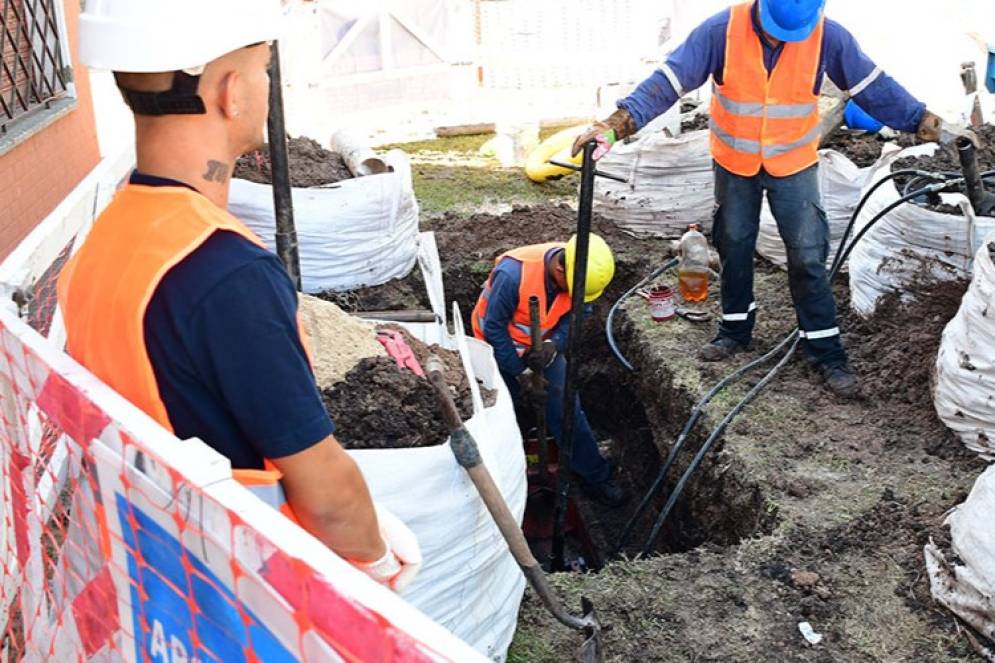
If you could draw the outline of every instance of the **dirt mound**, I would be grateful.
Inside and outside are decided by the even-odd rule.
[[[865,396],[872,400],[888,402],[897,422],[925,425],[936,422],[930,385],[933,379],[936,358],[944,328],[956,313],[968,286],[968,282],[954,281],[915,286],[907,295],[915,301],[903,301],[899,295],[890,295],[883,300],[872,318],[864,321],[851,312],[844,316],[844,326],[852,360],[861,374]]]
[[[336,426],[336,438],[346,449],[391,449],[436,446],[445,442],[449,434],[440,414],[436,396],[429,382],[408,370],[399,368],[394,360],[386,357],[364,358],[344,375],[344,380],[322,391],[326,407]],[[429,347],[399,326],[387,325],[378,329],[388,329],[401,332],[424,369],[430,355],[437,355],[445,365],[445,380],[452,390],[458,407],[465,421],[474,414],[470,386],[459,354],[436,346]],[[487,408],[496,402],[497,392],[481,386],[481,395]]]
[[[439,409],[433,389],[427,381],[406,370],[401,370],[391,358],[365,358],[353,369],[346,374],[345,381],[323,392],[326,407],[336,425],[336,438],[346,449],[392,449],[435,446],[444,443],[449,435],[446,427],[438,413]]]
[[[341,155],[325,149],[315,140],[305,137],[298,137],[289,139],[289,155],[291,186],[305,188],[331,184],[354,178]],[[269,156],[269,148],[267,144],[259,151],[244,155],[237,160],[233,177],[261,184],[272,184],[272,171]]]
[[[328,291],[317,294],[318,298],[334,303],[344,310],[353,313],[377,311],[431,310],[431,304],[429,300],[421,269],[417,265],[407,277],[393,280],[379,286],[362,287],[357,289],[339,292]]]
[[[547,242],[568,240],[576,230],[577,211],[566,205],[552,206],[515,207],[511,212],[500,215],[485,214],[461,215],[450,213],[427,222],[427,229],[435,232],[443,267],[447,302],[458,301],[465,321],[469,323],[469,313],[475,305],[482,286],[493,268],[495,259],[504,252],[525,245]],[[603,237],[613,249],[616,259],[616,277],[598,304],[602,308],[608,308],[617,296],[636,283],[654,268],[665,262],[672,252],[670,241],[657,239],[636,239],[603,217],[594,216],[593,231]]]
[[[907,134],[901,134],[897,139],[887,140],[879,135],[849,129],[841,128],[821,144],[821,149],[832,149],[845,155],[860,168],[870,167],[880,159],[885,144],[892,142],[903,148],[910,147],[915,144],[916,140],[914,136]]]
[[[342,380],[347,372],[362,358],[386,356],[384,348],[376,339],[375,327],[348,314],[338,307],[314,297],[301,294],[299,298],[299,312],[309,338],[316,381],[321,388],[330,387]]]
[[[893,171],[910,168],[920,169],[935,172],[948,172],[961,174],[960,160],[954,148],[950,147],[941,147],[931,157],[909,157],[894,161]],[[982,147],[977,152],[978,170],[983,172],[995,170],[995,126],[985,124],[977,132]],[[961,216],[961,210],[957,207],[942,203],[938,194],[932,194],[920,201],[917,198],[914,202],[936,212]],[[899,176],[895,181],[900,191],[904,191],[911,179]],[[949,189],[949,192],[957,192],[966,194],[966,189],[962,183]]]
[[[706,114],[697,114],[690,118],[682,120],[681,129],[683,133],[704,130],[709,128],[709,116]]]

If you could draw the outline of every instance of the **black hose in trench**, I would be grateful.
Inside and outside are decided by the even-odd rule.
[[[788,346],[787,351],[773,368],[729,411],[704,442],[675,486],[654,524],[653,528],[642,549],[642,556],[650,554],[663,526],[683,492],[688,482],[710,450],[732,422],[778,375],[794,355],[802,337],[797,327],[771,351],[737,370],[719,382],[697,403],[652,485],[625,526],[613,554],[618,554],[627,542],[635,525],[658,495],[664,484],[668,473],[708,404],[727,387],[736,382],[754,369],[773,360]],[[853,250],[871,228],[896,208],[924,194],[938,193],[960,179],[945,173],[934,173],[913,169],[892,172],[874,184],[862,198],[852,216],[838,247],[829,275],[830,282],[835,280]],[[904,195],[889,205],[866,224],[848,245],[847,243],[859,216],[869,199],[885,183],[906,174],[935,183]],[[636,370],[619,350],[613,335],[614,318],[620,306],[640,288],[676,266],[677,260],[671,260],[622,296],[611,309],[606,324],[606,334],[609,345],[618,360],[630,371]]]

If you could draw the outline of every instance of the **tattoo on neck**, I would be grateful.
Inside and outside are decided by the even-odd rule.
[[[222,183],[228,179],[228,166],[222,162],[214,160],[209,160],[207,164],[207,170],[202,177],[207,181]]]

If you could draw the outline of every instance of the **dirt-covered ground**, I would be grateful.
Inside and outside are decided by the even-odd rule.
[[[946,539],[942,516],[962,500],[984,467],[934,417],[930,384],[940,333],[958,306],[963,283],[925,291],[909,305],[889,299],[872,321],[849,314],[846,284],[837,285],[844,337],[864,385],[865,398],[854,402],[840,401],[823,388],[813,370],[799,357],[730,428],[691,481],[648,558],[635,560],[663,500],[694,451],[730,407],[762,376],[761,370],[715,399],[647,518],[637,522],[624,558],[611,559],[599,573],[554,575],[553,582],[576,610],[583,595],[594,600],[604,624],[607,661],[968,661],[976,658],[952,616],[932,602],[921,551],[928,538]],[[640,371],[630,375],[610,356],[602,324],[611,302],[674,253],[671,241],[633,239],[602,218],[593,227],[616,249],[618,274],[585,331],[581,390],[586,411],[617,467],[620,480],[641,497],[697,399],[726,373],[769,350],[795,326],[785,273],[758,265],[757,296],[761,311],[753,349],[726,366],[698,363],[696,349],[713,337],[716,323],[652,322],[645,301],[634,297],[623,308],[616,327],[621,348]],[[523,195],[487,168],[452,165],[473,174],[447,172],[438,193],[433,177],[415,185],[429,202],[422,229],[435,231],[444,270],[447,301],[457,301],[467,317],[498,254],[523,244],[568,239],[576,225],[572,177],[559,181],[548,205],[541,190]],[[528,590],[509,662],[570,661],[581,638],[551,619]],[[637,502],[615,510],[599,508],[580,500],[595,543],[610,552]],[[879,158],[883,140],[846,134],[829,144],[865,166]],[[804,620],[825,637],[819,645],[808,646],[797,627]],[[470,176],[488,191],[479,202],[476,185],[461,193],[452,187]],[[405,293],[399,298],[406,309],[419,302]],[[413,152],[437,149],[435,143],[410,147]],[[502,201],[532,202],[509,209]],[[713,317],[719,293],[713,288]]]
[[[928,293],[911,305],[888,302],[879,316],[868,322],[844,314],[845,338],[866,389],[865,399],[850,403],[832,397],[802,360],[795,361],[761,399],[744,412],[690,483],[668,535],[679,549],[698,543],[698,548],[635,562],[613,562],[599,574],[556,577],[555,584],[577,604],[579,595],[591,597],[612,629],[605,637],[609,661],[763,660],[850,661],[973,660],[951,616],[932,603],[921,552],[929,536],[943,536],[942,514],[962,500],[984,466],[946,431],[933,414],[929,382],[942,327],[955,312],[963,289],[951,288]],[[642,300],[628,304],[622,322],[622,347],[641,370],[637,376],[617,378],[642,399],[653,440],[661,451],[667,450],[694,401],[730,367],[701,365],[693,353],[714,333],[710,325],[653,324]],[[577,638],[552,624],[530,594],[524,608],[512,659],[521,661],[568,660]],[[762,269],[757,288],[762,310],[754,352],[731,365],[739,366],[773,346],[793,325],[785,275]],[[704,427],[707,432],[751,383],[750,379],[711,406]],[[826,637],[817,647],[808,646],[797,629],[803,620]],[[677,466],[683,470],[690,456],[684,453]],[[837,289],[845,307],[846,289]],[[646,474],[638,464],[630,472]],[[632,506],[618,514],[625,520]]]
[[[929,382],[941,331],[956,310],[964,285],[958,284],[926,292],[913,304],[886,301],[879,316],[867,322],[844,313],[845,339],[865,386],[865,399],[850,403],[833,398],[802,359],[792,362],[773,386],[735,422],[688,488],[649,559],[610,562],[601,572],[585,575],[559,574],[553,580],[575,608],[583,595],[593,599],[610,630],[606,635],[608,661],[818,660],[835,661],[974,660],[966,640],[960,638],[953,618],[932,603],[920,550],[930,536],[943,536],[942,514],[961,501],[984,467],[942,427],[933,413]],[[600,324],[611,301],[672,254],[669,241],[632,239],[600,218],[594,224],[618,252],[618,276],[586,333],[582,394],[588,414],[601,435],[614,439],[610,450],[623,482],[641,494],[697,398],[730,370],[765,352],[794,327],[785,274],[758,264],[757,297],[762,309],[753,351],[729,365],[704,365],[694,359],[697,348],[712,337],[715,323],[652,323],[645,301],[635,297],[624,308],[616,329],[624,352],[641,370],[627,375],[609,355]],[[447,215],[423,224],[436,232],[445,271],[447,298],[471,308],[496,255],[520,244],[568,238],[576,221],[576,212],[564,207],[518,208],[506,215]],[[528,592],[510,661],[568,661],[580,639],[552,621]],[[634,502],[615,511],[582,504],[596,541],[608,551],[634,507]],[[715,400],[691,446],[692,452],[725,412],[763,373],[757,373]],[[808,646],[797,629],[803,620],[826,637],[817,647]],[[628,554],[639,552],[652,521],[638,522]],[[848,291],[843,284],[837,288],[841,309],[846,310]],[[682,454],[676,470],[683,471],[691,455]]]

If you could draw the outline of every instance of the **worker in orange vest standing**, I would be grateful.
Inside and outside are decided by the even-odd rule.
[[[67,351],[94,374],[183,440],[198,437],[231,460],[235,478],[378,582],[399,590],[411,581],[421,561],[417,540],[407,527],[388,511],[375,507],[357,465],[338,444],[314,378],[297,317],[297,294],[281,262],[240,222],[226,211],[234,163],[241,154],[261,148],[268,109],[271,44],[281,31],[281,0],[105,0],[87,3],[81,18],[81,58],[87,65],[111,71],[136,123],[137,169],[95,223],[87,239],[59,277],[58,296],[68,333]]]
[[[829,229],[819,192],[817,151],[820,143],[819,95],[825,75],[874,117],[896,130],[917,132],[924,141],[951,140],[964,131],[941,120],[880,69],[862,51],[848,30],[823,15],[825,0],[754,0],[729,7],[701,24],[632,95],[618,102],[618,111],[583,134],[574,146],[575,154],[590,140],[600,141],[599,157],[615,142],[633,134],[667,110],[685,94],[713,79],[711,110],[711,149],[715,164],[715,207],[712,237],[722,260],[722,318],[717,337],[700,351],[703,361],[721,361],[750,345],[758,308],[753,296],[753,263],[762,201],[765,193],[787,249],[790,289],[807,355],[832,391],[843,398],[857,398],[861,389],[841,343],[834,299],[825,265],[829,249]]]
[[[546,415],[550,432],[557,442],[561,442],[565,397],[566,362],[563,353],[566,347],[572,310],[573,268],[576,251],[576,237],[569,241],[522,247],[499,256],[472,313],[472,325],[475,337],[491,345],[502,376],[516,404],[533,396],[534,373],[541,371],[546,381]],[[574,443],[571,469],[582,478],[581,488],[590,496],[609,506],[619,506],[627,501],[629,495],[612,476],[612,468],[600,453],[596,439],[578,398],[575,406]],[[602,295],[614,277],[615,265],[613,253],[601,236],[591,235],[585,302],[592,303]],[[532,348],[530,300],[534,296],[539,299],[540,329],[544,342],[540,348]]]

